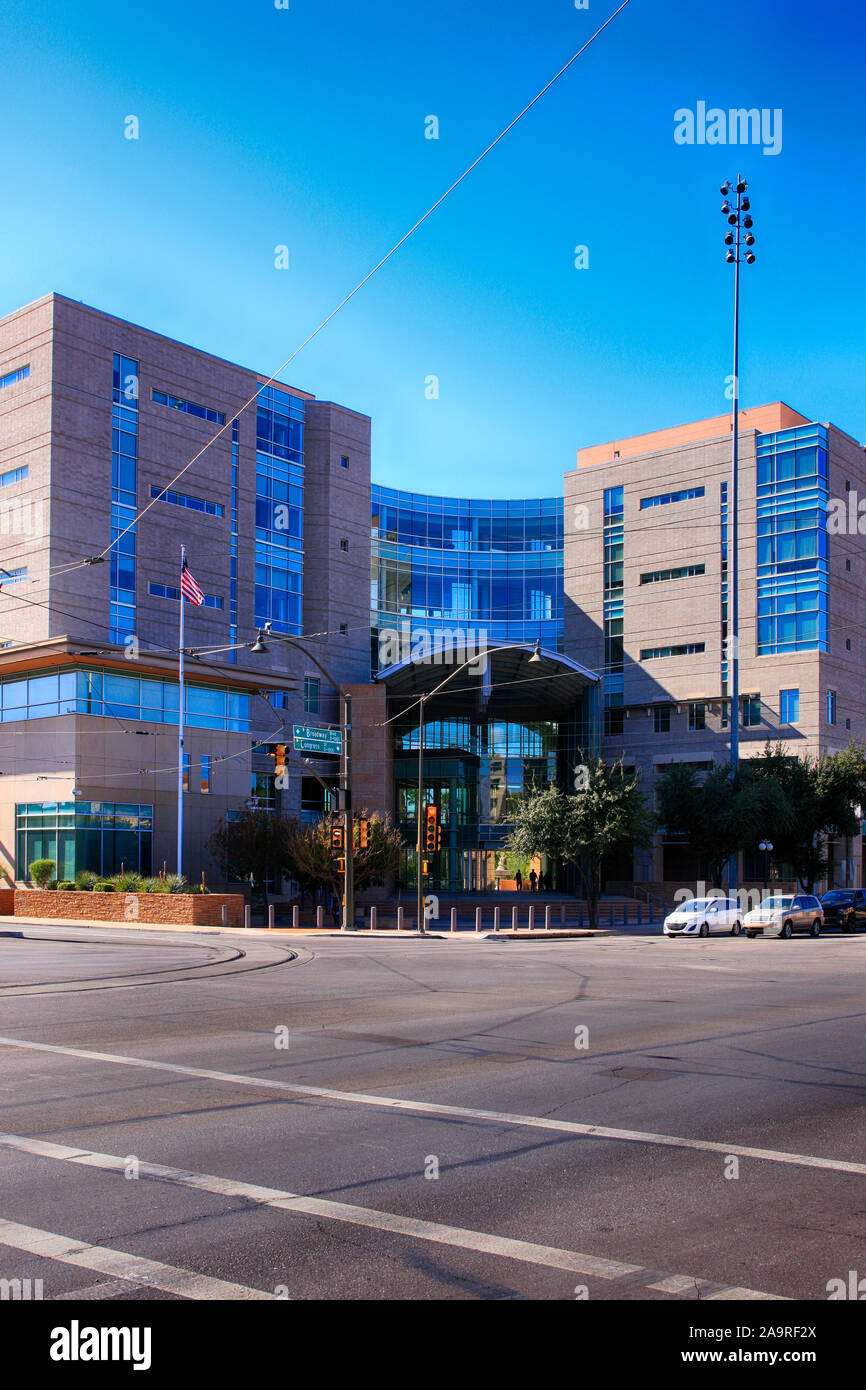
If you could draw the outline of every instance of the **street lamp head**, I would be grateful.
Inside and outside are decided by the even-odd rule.
[[[748,246],[753,246],[755,243],[755,238],[753,234],[750,233],[745,236],[745,244]]]
[[[739,180],[736,186],[736,190],[739,195],[745,192],[748,186],[748,185],[745,181]]]
[[[721,212],[724,214],[729,214],[731,210],[729,202],[726,201],[721,208]]]
[[[730,191],[730,185],[727,181],[721,186],[720,191],[723,196],[727,197]]]
[[[543,659],[541,655],[540,644],[540,640],[536,640],[533,652],[529,659],[529,664],[541,662]]]
[[[726,260],[728,264],[734,263],[736,259],[735,255],[733,251],[729,251],[726,256]]]
[[[754,253],[750,251],[747,253],[745,258],[747,263],[751,265],[754,263],[756,258]]]
[[[729,232],[725,235],[724,242],[725,245],[730,246],[734,244],[734,238],[733,233]]]
[[[250,649],[252,654],[267,654],[269,650],[263,639],[262,631],[259,631],[255,642]]]
[[[741,202],[741,211],[749,211],[750,207],[750,200],[748,197],[744,197]]]
[[[743,221],[743,225],[746,229],[753,227],[753,220],[750,216],[746,216]]]
[[[728,217],[728,223],[733,226],[737,224],[737,216],[735,213],[731,213]]]

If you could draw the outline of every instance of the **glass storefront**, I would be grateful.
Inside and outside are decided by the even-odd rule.
[[[152,873],[153,805],[76,801],[65,803],[25,803],[16,806],[16,880],[28,881],[29,865],[39,859],[55,860],[57,880],[72,880],[79,871],[85,869],[107,876],[125,869],[148,875]]]

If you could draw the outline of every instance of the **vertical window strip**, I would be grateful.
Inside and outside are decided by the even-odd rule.
[[[116,352],[113,356],[112,434],[111,550],[110,635],[112,641],[123,642],[135,633],[136,534],[135,521],[137,501],[138,414],[140,390],[139,362]]]

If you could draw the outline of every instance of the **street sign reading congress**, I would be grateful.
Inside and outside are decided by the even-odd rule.
[[[342,737],[341,730],[316,726],[294,725],[293,730],[294,747],[296,751],[340,756],[342,752]]]

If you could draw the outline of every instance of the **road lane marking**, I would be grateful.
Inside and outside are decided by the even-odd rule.
[[[199,1274],[193,1271],[134,1255],[108,1247],[93,1245],[38,1228],[0,1219],[0,1244],[19,1251],[106,1274],[134,1285],[155,1288],[187,1299],[202,1300],[276,1300],[275,1294]]]
[[[267,1089],[354,1105],[363,1105],[423,1115],[483,1121],[511,1127],[524,1127],[580,1136],[722,1154],[796,1166],[866,1176],[866,1163],[761,1148],[739,1144],[697,1139],[520,1114],[501,1112],[310,1086],[298,1083],[74,1048],[0,1036],[0,1045],[67,1056],[83,1060],[159,1071],[233,1085]]]
[[[148,1178],[227,1198],[231,1197],[274,1209],[346,1223],[396,1235],[610,1281],[622,1280],[668,1291],[693,1290],[702,1298],[743,1297],[787,1302],[784,1297],[754,1290],[732,1290],[727,1286],[687,1276],[664,1276],[640,1266],[494,1234],[367,1208],[148,1162],[139,1161],[139,1180]],[[127,1158],[2,1132],[0,1144],[23,1153],[123,1174]],[[7,1240],[3,1229],[13,1223],[0,1222],[0,1243],[15,1244]],[[243,1297],[271,1297],[248,1289]],[[172,1271],[197,1280],[189,1271]],[[134,1273],[127,1276],[151,1283]],[[230,1296],[200,1294],[192,1297]],[[33,1253],[48,1253],[39,1248]],[[121,1273],[116,1267],[110,1273]]]

